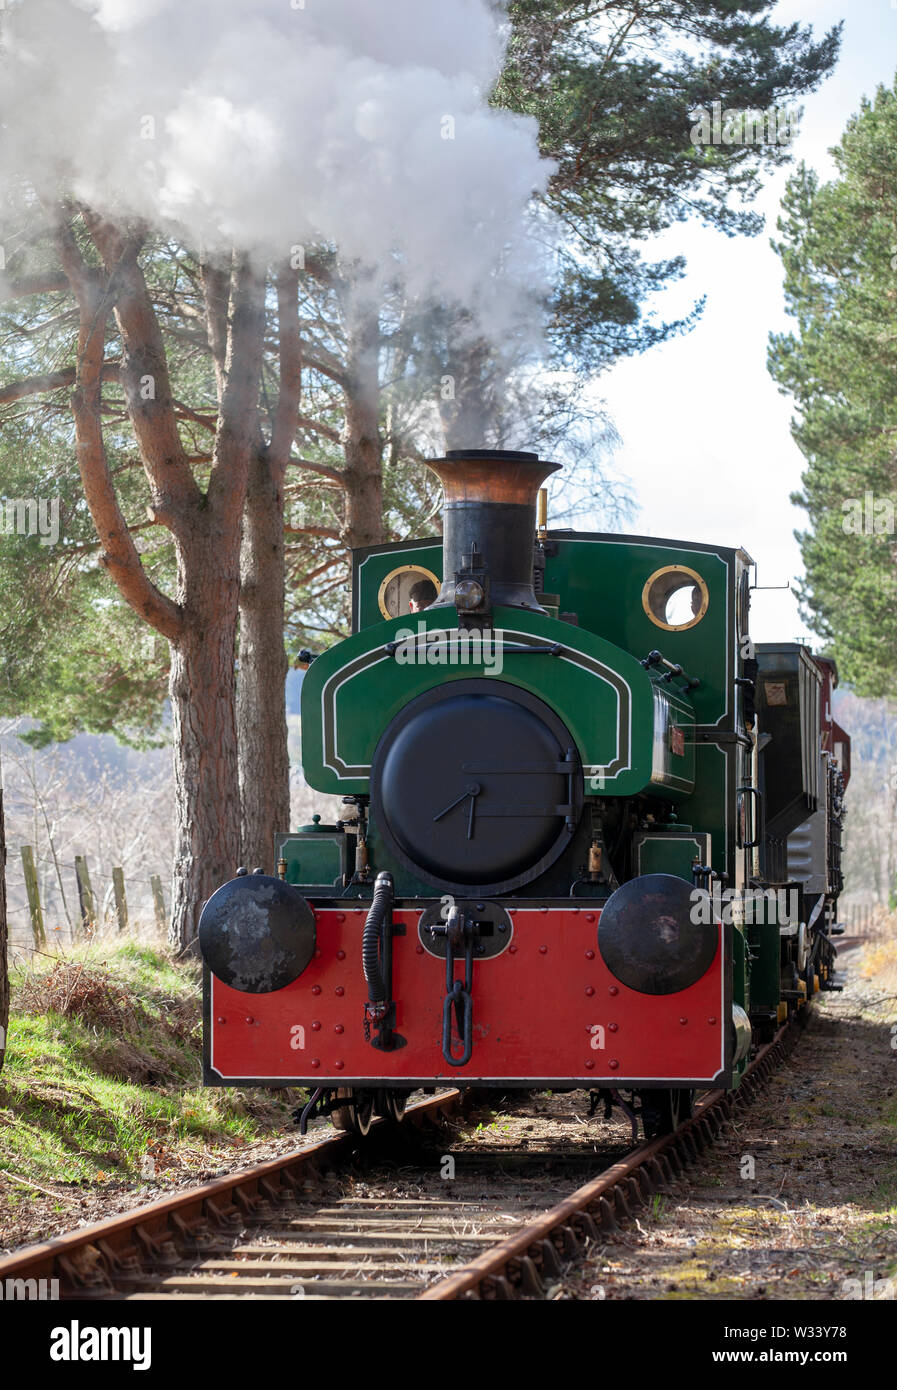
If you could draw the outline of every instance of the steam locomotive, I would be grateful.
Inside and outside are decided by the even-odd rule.
[[[752,561],[743,550],[699,543],[547,529],[542,484],[558,467],[526,452],[467,451],[431,463],[446,493],[442,537],[363,548],[353,554],[353,634],[310,661],[301,687],[302,759],[309,785],[341,797],[341,818],[278,835],[275,876],[242,868],[205,903],[198,932],[205,965],[205,1083],[309,1087],[303,1122],[316,1112],[364,1135],[376,1114],[400,1118],[409,1091],[439,1087],[588,1089],[594,1104],[619,1105],[651,1135],[674,1128],[689,1111],[695,1089],[738,1087],[753,1048],[834,979],[844,793],[849,774],[850,740],[831,715],[836,666],[796,643],[753,644],[748,630]],[[410,610],[424,580],[433,599],[421,612]]]

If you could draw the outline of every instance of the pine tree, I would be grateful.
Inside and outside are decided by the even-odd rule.
[[[639,248],[679,221],[695,217],[729,235],[760,233],[764,219],[748,206],[761,187],[764,173],[791,159],[789,142],[743,138],[695,143],[700,111],[710,112],[716,101],[742,125],[748,113],[795,113],[797,103],[832,71],[839,52],[841,25],[816,40],[808,26],[771,24],[772,1],[692,0],[511,0],[508,9],[512,27],[507,65],[492,101],[538,120],[540,150],[557,164],[544,203],[563,230],[551,334],[557,358],[593,373],[690,327],[701,306],[683,320],[664,324],[645,309],[650,296],[683,273],[684,260],[644,261]]]
[[[776,247],[784,265],[787,306],[797,322],[796,331],[771,337],[770,371],[784,391],[792,394],[799,410],[791,431],[807,462],[802,491],[792,499],[809,513],[809,527],[798,535],[807,576],[800,592],[807,623],[830,645],[844,676],[862,696],[895,694],[894,652],[897,648],[897,549],[894,530],[897,507],[897,338],[893,332],[897,288],[897,87],[881,87],[850,121],[834,156],[838,175],[827,185],[802,166],[788,184]]]

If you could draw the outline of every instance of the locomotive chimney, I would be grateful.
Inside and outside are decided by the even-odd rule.
[[[487,617],[494,604],[543,612],[534,592],[534,550],[539,486],[561,465],[540,460],[535,453],[485,450],[448,451],[445,458],[427,462],[444,487],[443,585],[433,606],[453,606],[472,618]]]

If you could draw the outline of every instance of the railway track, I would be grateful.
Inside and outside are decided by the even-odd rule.
[[[747,1103],[794,1044],[800,1025],[790,1024],[756,1055],[737,1093],[711,1092],[697,1104],[694,1116],[671,1135],[645,1142],[626,1154],[576,1150],[539,1154],[493,1148],[464,1154],[463,1171],[455,1172],[449,1125],[462,1115],[464,1099],[456,1090],[411,1105],[401,1126],[377,1121],[362,1151],[368,1172],[347,1191],[343,1175],[359,1149],[352,1135],[338,1135],[289,1155],[216,1180],[0,1259],[0,1280],[58,1279],[61,1298],[160,1301],[176,1299],[417,1299],[426,1300],[544,1298],[561,1289],[565,1266],[634,1215],[657,1192],[669,1188],[711,1143],[737,1108]],[[608,1165],[558,1203],[556,1192],[603,1163]]]

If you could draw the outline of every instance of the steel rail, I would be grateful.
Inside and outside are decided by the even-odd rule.
[[[0,1259],[0,1289],[6,1280],[59,1279],[64,1297],[108,1297],[117,1273],[133,1276],[145,1264],[161,1267],[179,1262],[178,1246],[201,1250],[212,1226],[226,1229],[243,1224],[247,1217],[259,1218],[272,1213],[284,1192],[293,1192],[344,1161],[357,1149],[357,1136],[347,1132],[170,1196],[43,1242],[28,1246]],[[403,1122],[417,1127],[462,1108],[463,1096],[457,1088],[408,1106]],[[375,1119],[371,1134],[387,1122]]]
[[[619,1219],[632,1219],[635,1207],[645,1205],[656,1191],[665,1189],[711,1145],[735,1110],[749,1103],[772,1072],[789,1053],[799,1037],[800,1023],[793,1018],[756,1054],[735,1092],[716,1091],[708,1094],[696,1105],[694,1116],[670,1134],[641,1144],[626,1160],[616,1164],[533,1221],[456,1272],[434,1284],[418,1296],[421,1301],[450,1301],[458,1299],[540,1297],[561,1271],[561,1262],[583,1255],[589,1243],[618,1228]]]
[[[321,1270],[314,1248],[297,1249],[295,1232],[281,1232],[285,1249],[236,1245],[247,1227],[276,1227],[284,1204],[317,1188],[324,1173],[341,1167],[359,1147],[356,1135],[341,1134],[30,1247],[0,1259],[0,1280],[59,1279],[63,1298],[120,1298],[124,1289],[151,1291],[138,1296],[161,1297],[179,1293],[195,1297],[214,1296],[217,1288],[287,1297],[280,1285],[294,1289],[301,1270]],[[712,1092],[697,1105],[694,1116],[670,1135],[649,1141],[563,1200],[494,1244],[490,1240],[488,1211],[476,1214],[479,1232],[465,1237],[468,1245],[489,1242],[485,1252],[415,1295],[422,1300],[541,1298],[561,1278],[564,1264],[584,1254],[590,1243],[628,1218],[658,1190],[666,1188],[709,1146],[736,1108],[749,1101],[797,1039],[799,1024],[786,1024],[751,1062],[737,1092]],[[344,1222],[360,1221],[352,1259],[363,1249],[381,1261],[389,1255],[390,1244],[436,1249],[442,1219],[433,1211],[425,1218],[429,1235],[403,1221],[387,1232],[381,1223],[367,1234],[363,1215],[346,1210]],[[329,1266],[336,1279],[317,1273],[307,1286],[308,1295],[328,1297],[352,1290],[374,1296],[415,1297],[414,1286],[383,1269],[386,1279],[356,1286],[344,1283],[350,1261]],[[418,1128],[464,1108],[464,1094],[454,1089],[408,1107],[404,1121]],[[338,1240],[327,1208],[311,1222],[320,1227],[324,1244]],[[417,1257],[405,1272],[416,1275],[419,1290],[427,1272]],[[193,1276],[193,1255],[219,1273]],[[452,1202],[430,1200],[430,1207],[451,1207]],[[290,1266],[277,1263],[283,1253],[290,1256]],[[329,1260],[341,1253],[321,1248]],[[385,1120],[374,1123],[386,1136]]]

